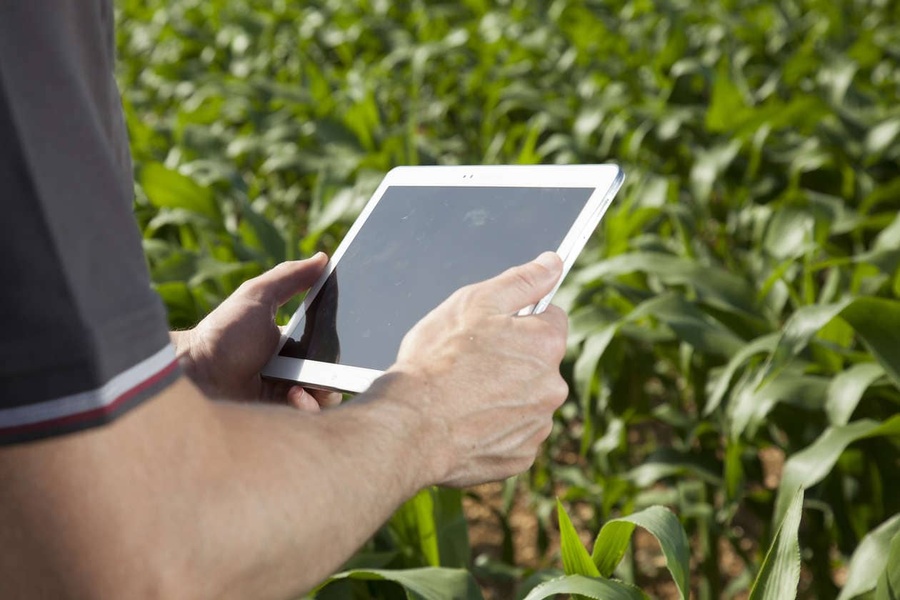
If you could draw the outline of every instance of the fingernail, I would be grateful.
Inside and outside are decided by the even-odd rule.
[[[553,252],[544,252],[535,259],[535,262],[553,272],[559,271],[561,260],[559,256]]]

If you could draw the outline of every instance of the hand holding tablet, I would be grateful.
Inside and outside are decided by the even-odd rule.
[[[419,321],[460,288],[489,279],[507,269],[528,262],[543,251],[554,250],[563,261],[563,275],[569,269],[621,184],[622,172],[616,165],[576,166],[425,167],[396,168],[388,174],[338,248],[329,265],[287,327],[278,352],[262,372],[264,376],[302,383],[311,387],[357,393],[366,390],[396,359],[404,336]],[[543,296],[512,310],[541,311],[550,301],[555,285]]]
[[[412,422],[429,446],[415,449],[428,467],[424,476],[426,483],[461,487],[504,478],[528,468],[533,462],[538,445],[550,434],[553,413],[567,397],[568,388],[558,369],[566,349],[567,317],[560,308],[551,305],[543,313],[516,317],[519,308],[536,303],[554,288],[562,273],[562,260],[549,251],[531,262],[508,270],[494,278],[460,289],[413,327],[402,341],[397,361],[359,399],[378,399],[378,408],[394,415],[399,407],[412,418],[395,417],[398,428]]]

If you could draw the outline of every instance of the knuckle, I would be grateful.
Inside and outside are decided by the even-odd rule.
[[[478,289],[476,285],[467,285],[456,290],[449,298],[450,301],[464,305],[469,305],[478,297]]]
[[[532,269],[528,268],[530,265],[515,268],[512,274],[512,277],[514,284],[521,292],[526,293],[530,291],[537,286],[536,276]]]
[[[567,337],[569,325],[568,317],[562,309],[553,305],[550,305],[544,314],[546,315],[545,320],[553,329]]]
[[[538,444],[542,443],[549,438],[552,432],[553,428],[553,423],[552,419],[548,419],[541,427],[537,434],[537,438]]]
[[[570,389],[568,383],[561,376],[557,376],[552,388],[551,393],[554,409],[559,407],[567,400]]]
[[[526,455],[521,457],[516,463],[514,468],[517,473],[521,473],[527,471],[533,467],[539,453],[539,448],[535,447],[529,451]]]
[[[567,336],[561,332],[553,332],[553,335],[548,335],[545,343],[545,347],[550,357],[554,362],[559,363],[565,355],[567,348]]]
[[[238,294],[250,297],[257,296],[259,286],[258,277],[257,277],[246,280],[240,284],[236,290]]]

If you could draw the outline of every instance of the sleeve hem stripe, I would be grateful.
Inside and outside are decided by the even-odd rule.
[[[147,383],[125,397],[107,410],[93,411],[93,414],[81,414],[55,421],[12,428],[5,430],[0,430],[0,447],[13,444],[32,442],[87,430],[111,423],[127,412],[156,395],[182,376],[181,368],[166,369]]]
[[[35,404],[0,410],[0,436],[9,433],[54,426],[65,423],[73,419],[88,419],[114,412],[116,407],[177,369],[178,363],[173,346],[169,344],[153,355],[113,377],[105,384],[99,388]]]

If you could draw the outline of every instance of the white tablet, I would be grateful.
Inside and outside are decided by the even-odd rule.
[[[263,370],[263,376],[300,383],[310,387],[353,393],[362,392],[394,362],[403,336],[423,317],[460,287],[496,276],[507,268],[533,260],[542,251],[553,250],[563,259],[566,274],[600,220],[624,178],[617,165],[578,165],[574,166],[432,166],[396,168],[389,172],[331,258],[327,268],[284,330],[279,350]],[[549,303],[553,291],[532,310],[540,312]]]

